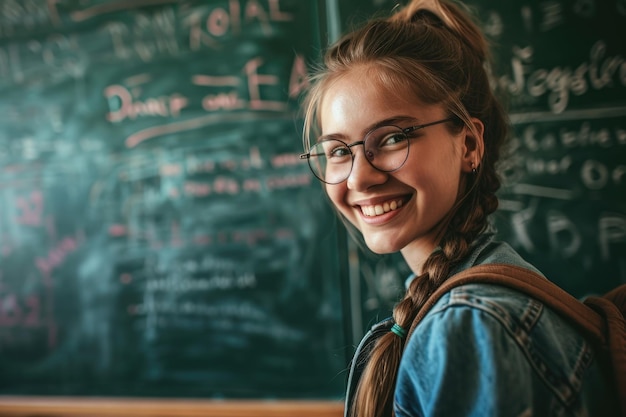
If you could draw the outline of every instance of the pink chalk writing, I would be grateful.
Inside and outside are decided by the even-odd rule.
[[[310,185],[312,180],[311,179],[311,175],[308,173],[303,173],[305,174],[286,176],[277,176],[271,177],[266,180],[266,185],[269,190],[283,189],[290,188],[296,188]]]
[[[188,99],[178,93],[174,93],[168,96],[152,97],[141,100],[137,97],[134,97],[131,91],[126,87],[119,85],[112,85],[105,88],[104,95],[107,99],[111,110],[106,115],[107,120],[114,122],[119,122],[125,119],[136,119],[143,116],[174,117],[179,116],[181,111],[188,103]]]
[[[257,71],[264,61],[258,57],[247,62],[245,66],[245,72],[248,78],[248,86],[250,97],[250,105],[253,110],[268,110],[283,111],[287,109],[287,104],[284,102],[262,100],[259,87],[262,85],[277,85],[279,81],[278,77],[271,75],[263,75],[258,73]]]
[[[273,34],[272,23],[293,21],[293,14],[281,10],[280,0],[268,0],[266,8],[257,0],[229,0],[228,7],[214,7],[205,18],[198,13],[193,14],[186,20],[189,27],[189,43],[190,49],[195,50],[205,46],[217,49],[219,45],[218,40],[228,35],[241,35],[242,22],[247,26],[258,23],[266,37]]]
[[[147,140],[168,134],[196,129],[219,122],[224,122],[229,119],[216,113],[226,111],[239,112],[244,111],[281,113],[290,117],[288,100],[297,96],[307,84],[306,66],[302,57],[297,55],[292,66],[288,96],[283,100],[270,100],[265,95],[273,91],[277,97],[283,96],[285,88],[280,85],[280,77],[262,72],[264,60],[260,57],[251,58],[244,66],[240,72],[242,76],[207,74],[196,74],[191,77],[191,83],[209,90],[201,99],[200,105],[209,114],[175,122],[170,121],[135,132],[126,138],[126,147],[132,148]],[[127,86],[112,85],[105,88],[104,95],[108,99],[110,110],[106,116],[107,120],[117,123],[129,119],[136,119],[140,117],[175,118],[183,116],[184,109],[191,106],[189,99],[178,93],[154,97],[142,98]],[[237,120],[242,120],[246,115],[233,113]],[[247,97],[240,96],[242,88],[247,92]]]
[[[67,256],[73,252],[78,248],[78,243],[77,239],[70,237],[66,237],[50,250],[46,258],[36,258],[36,267],[45,275],[49,275],[53,269],[63,264]]]

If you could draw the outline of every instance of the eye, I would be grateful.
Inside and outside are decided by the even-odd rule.
[[[325,157],[329,161],[335,163],[340,163],[351,158],[352,155],[350,149],[343,142],[335,140],[326,140],[315,145],[316,151],[316,156],[321,157]]]
[[[351,153],[348,147],[342,144],[336,144],[336,146],[332,147],[327,153],[327,158],[331,159],[332,158],[344,158],[351,155]]]
[[[407,135],[402,132],[393,132],[382,137],[378,142],[381,147],[397,145],[398,144],[406,141],[407,139]]]

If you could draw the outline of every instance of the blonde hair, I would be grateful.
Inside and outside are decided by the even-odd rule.
[[[452,123],[450,129],[459,129],[465,126],[476,135],[476,131],[471,119],[478,118],[484,125],[484,151],[478,172],[470,179],[465,179],[456,204],[445,219],[446,225],[439,241],[439,249],[432,253],[425,262],[422,274],[412,281],[404,297],[394,308],[393,315],[396,323],[405,328],[409,328],[415,316],[427,298],[448,276],[452,267],[468,254],[471,243],[488,225],[488,215],[496,210],[498,203],[495,194],[500,185],[495,166],[508,129],[508,120],[491,87],[487,69],[490,59],[488,43],[469,12],[461,6],[446,0],[415,0],[388,18],[375,19],[343,37],[327,51],[322,68],[313,76],[305,104],[304,148],[308,150],[311,132],[319,127],[318,108],[329,86],[356,67],[373,68],[367,73],[376,78],[368,82],[378,82],[390,91],[409,92],[426,104],[441,104],[458,123]],[[365,417],[393,415],[393,394],[404,342],[401,338],[391,332],[379,338],[371,353],[357,389],[352,407],[352,416]]]

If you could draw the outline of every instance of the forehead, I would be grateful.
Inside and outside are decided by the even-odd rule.
[[[421,101],[414,92],[401,87],[397,80],[399,76],[394,76],[383,70],[372,65],[367,66],[361,65],[333,77],[328,83],[323,94],[322,105],[331,96],[341,93],[350,95],[354,97],[366,96],[377,101],[392,100],[398,100],[402,102],[408,102]]]
[[[360,130],[379,121],[399,116],[405,116],[409,115],[417,120],[427,121],[437,106],[429,106],[422,102],[413,92],[404,90],[400,91],[386,83],[382,73],[366,68],[355,68],[328,82],[319,107],[319,122],[323,134],[330,134],[336,131],[351,130]]]

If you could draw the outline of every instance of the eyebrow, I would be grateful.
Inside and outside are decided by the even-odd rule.
[[[372,131],[378,128],[383,126],[396,125],[400,123],[410,122],[413,124],[419,124],[418,120],[414,117],[410,116],[400,115],[378,121],[368,126],[361,131],[361,138],[365,137],[368,134]],[[330,139],[345,138],[345,136],[340,134],[330,134],[326,135],[322,135],[317,138],[316,142],[320,142],[324,140]]]

